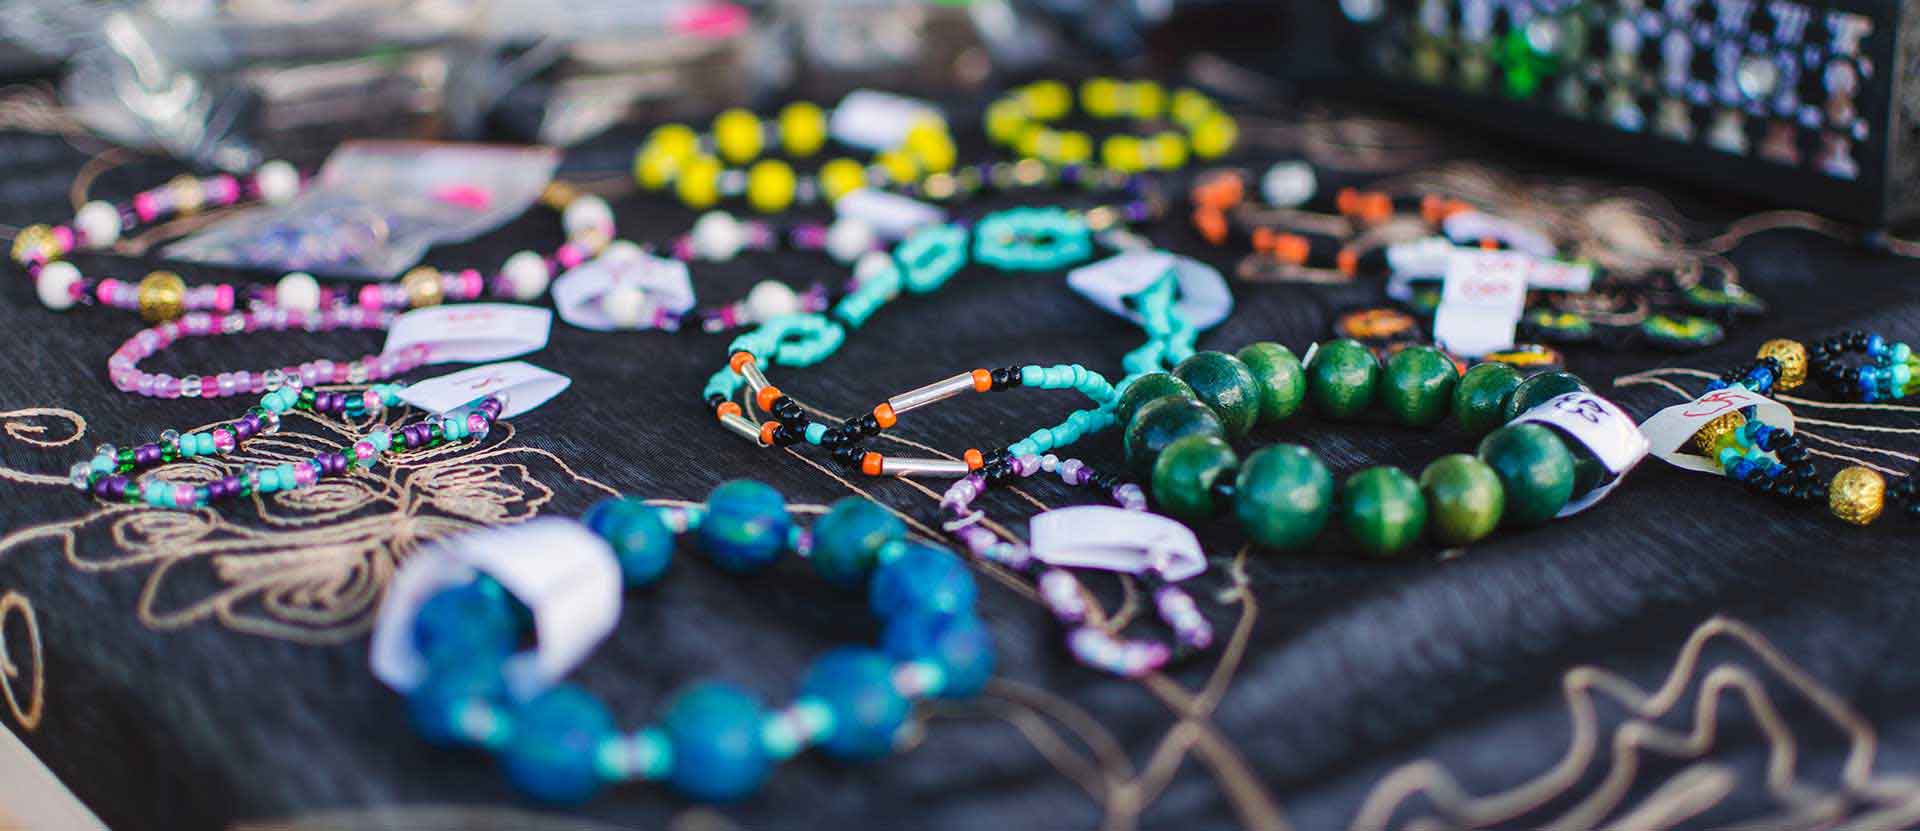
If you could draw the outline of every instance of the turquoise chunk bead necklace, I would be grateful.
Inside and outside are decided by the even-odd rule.
[[[627,586],[652,584],[666,570],[678,540],[691,541],[719,566],[737,574],[762,570],[782,552],[804,557],[826,581],[845,588],[864,587],[883,632],[876,647],[840,647],[817,658],[798,685],[797,696],[784,707],[770,708],[739,687],[716,681],[696,682],[671,697],[658,724],[622,733],[603,702],[576,685],[561,683],[522,701],[510,696],[501,665],[527,635],[527,611],[498,583],[485,576],[440,591],[420,606],[413,622],[413,640],[429,671],[408,695],[407,710],[418,731],[432,742],[485,748],[498,756],[509,779],[525,793],[545,801],[579,804],[609,785],[635,781],[665,782],[690,799],[717,803],[753,794],[777,763],[812,747],[837,760],[868,761],[887,756],[916,699],[963,699],[977,694],[993,674],[994,652],[990,636],[975,612],[977,589],[965,563],[950,551],[910,540],[904,523],[871,501],[851,496],[834,504],[810,531],[794,525],[783,496],[764,483],[740,479],[720,485],[699,507],[655,507],[627,497],[598,502],[580,522],[609,543]]]

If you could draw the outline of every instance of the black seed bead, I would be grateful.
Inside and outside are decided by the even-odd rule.
[[[716,410],[727,400],[726,396],[716,393],[711,395],[707,396],[706,401],[709,409]]]
[[[870,413],[860,418],[855,424],[858,434],[871,437],[877,435],[881,429],[875,416]]]
[[[774,403],[771,412],[779,419],[789,422],[803,422],[805,418],[805,413],[802,407],[797,402],[786,396],[780,396]]]
[[[1007,389],[1010,385],[1010,374],[1006,368],[991,370],[992,384],[992,389],[997,391]]]
[[[864,452],[861,447],[848,445],[836,448],[833,452],[833,458],[845,466],[852,468],[859,468]]]
[[[1008,380],[1007,385],[1009,388],[1023,385],[1022,372],[1018,366],[1003,368],[1008,374]]]

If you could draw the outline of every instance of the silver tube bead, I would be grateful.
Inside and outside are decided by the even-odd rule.
[[[971,372],[954,376],[892,397],[887,402],[897,415],[974,390],[974,382]]]
[[[890,456],[883,456],[881,464],[881,474],[887,476],[913,476],[917,475],[944,478],[962,478],[971,472],[964,461],[926,458],[901,458]]]
[[[758,444],[760,440],[760,428],[743,416],[731,413],[720,417],[721,424],[731,431],[748,439]]]
[[[747,362],[742,364],[739,372],[747,382],[751,391],[757,394],[762,389],[770,385],[768,381],[756,362]]]

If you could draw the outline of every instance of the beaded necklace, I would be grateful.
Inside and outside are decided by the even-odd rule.
[[[884,625],[879,648],[838,648],[815,659],[791,704],[769,711],[744,690],[721,682],[694,683],[673,696],[659,725],[621,733],[602,702],[578,686],[562,683],[523,701],[508,695],[501,664],[523,642],[526,613],[498,584],[487,578],[443,590],[421,606],[412,621],[412,638],[427,666],[426,678],[407,693],[407,708],[420,732],[432,741],[484,748],[498,755],[510,780],[529,795],[552,802],[581,803],[609,784],[640,780],[665,782],[690,799],[734,801],[755,791],[774,765],[812,746],[839,760],[870,761],[887,755],[917,699],[969,699],[992,677],[994,659],[992,640],[974,612],[977,588],[964,563],[947,550],[909,541],[904,523],[873,502],[853,496],[836,502],[809,532],[793,525],[780,492],[760,482],[737,480],[720,485],[700,507],[653,507],[632,499],[604,499],[580,521],[609,546],[627,586],[655,582],[668,566],[677,540],[691,540],[721,568],[736,573],[760,572],[785,551],[808,560],[816,572],[835,586],[866,589],[872,611]]]
[[[1209,97],[1186,87],[1169,94],[1156,81],[1095,78],[1083,82],[1078,90],[1081,107],[1089,118],[1150,123],[1169,117],[1177,129],[1165,129],[1145,138],[1127,134],[1111,135],[1100,141],[1099,158],[1104,167],[1123,172],[1174,171],[1185,166],[1190,156],[1212,160],[1230,151],[1238,138],[1237,123]],[[984,117],[988,139],[1025,157],[1057,165],[1085,164],[1094,158],[1094,140],[1085,132],[1052,126],[1073,114],[1074,92],[1060,81],[1037,81],[1013,90],[990,104]]]

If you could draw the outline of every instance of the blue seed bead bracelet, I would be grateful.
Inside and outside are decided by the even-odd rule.
[[[801,681],[797,697],[783,708],[769,709],[737,686],[708,680],[684,688],[669,701],[659,724],[621,733],[603,702],[573,684],[558,684],[525,701],[510,698],[501,664],[529,635],[526,611],[497,583],[485,576],[434,595],[417,612],[413,637],[429,671],[407,700],[410,716],[422,734],[434,742],[485,748],[498,756],[510,781],[533,798],[560,803],[585,802],[607,785],[640,780],[665,782],[690,799],[719,803],[754,793],[774,764],[813,746],[837,760],[868,761],[888,754],[916,699],[963,699],[977,694],[993,674],[994,654],[990,636],[974,610],[977,588],[964,562],[947,550],[908,540],[905,524],[878,504],[854,496],[839,501],[807,531],[793,524],[781,493],[758,481],[736,480],[718,486],[702,507],[655,507],[631,498],[604,499],[580,520],[611,545],[628,586],[651,584],[666,570],[679,538],[689,538],[720,568],[737,573],[759,571],[785,551],[805,558],[826,581],[845,588],[866,587],[871,608],[884,627],[878,648],[840,647],[818,657]]]

